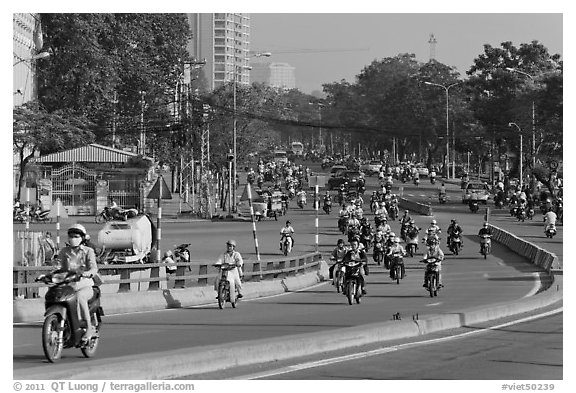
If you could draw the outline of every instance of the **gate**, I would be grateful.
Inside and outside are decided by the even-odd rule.
[[[52,171],[51,177],[52,183],[52,199],[54,203],[59,197],[66,210],[69,215],[95,215],[96,193],[95,194],[96,172],[73,163]]]

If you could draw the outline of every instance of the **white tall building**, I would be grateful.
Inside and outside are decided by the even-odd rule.
[[[280,63],[274,62],[272,63],[256,63],[252,64],[251,77],[252,81],[255,82],[263,83],[272,87],[286,89],[292,89],[296,88],[295,67],[292,66],[286,63]]]
[[[208,84],[208,88],[212,90],[236,79],[236,83],[250,85],[249,61],[250,51],[250,14],[236,13],[197,14],[187,14],[189,23],[193,36],[189,43],[188,50],[192,57],[198,60],[206,59],[206,64],[201,71]]]

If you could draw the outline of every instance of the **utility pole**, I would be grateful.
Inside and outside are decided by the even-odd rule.
[[[145,91],[140,91],[141,97],[141,113],[140,120],[141,126],[140,133],[139,154],[143,156],[145,155],[146,141],[145,129],[144,124],[144,115],[145,103],[144,99],[145,95]]]
[[[112,102],[113,104],[113,108],[112,127],[112,147],[115,148],[116,132],[116,107],[118,103],[117,96],[117,92],[115,89],[114,93],[114,97]]]

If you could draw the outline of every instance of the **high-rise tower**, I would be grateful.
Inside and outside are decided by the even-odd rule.
[[[193,36],[190,41],[188,49],[192,57],[198,60],[206,58],[206,64],[202,69],[202,73],[208,84],[208,88],[212,90],[234,80],[239,84],[250,84],[249,73],[250,27],[250,19],[249,14],[235,13],[216,13],[212,14],[204,13],[202,14],[187,14],[189,23]]]
[[[436,45],[437,41],[433,33],[431,33],[430,36],[428,43],[430,44],[430,57],[429,61],[431,61],[435,60],[435,55]]]

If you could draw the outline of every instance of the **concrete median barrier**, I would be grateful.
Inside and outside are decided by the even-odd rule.
[[[399,200],[399,207],[402,209],[407,209],[411,211],[411,212],[415,212],[422,215],[429,216],[433,215],[432,207],[428,204],[420,203],[408,200],[409,199],[401,198]]]

